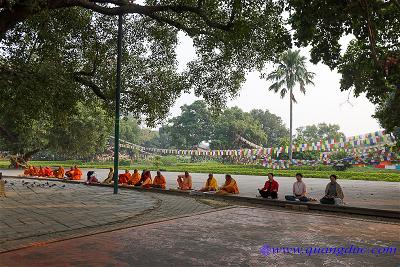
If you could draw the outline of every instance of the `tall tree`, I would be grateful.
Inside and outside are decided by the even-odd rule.
[[[300,127],[296,129],[296,136],[295,140],[297,144],[310,143],[317,142],[323,140],[329,140],[331,139],[340,140],[340,138],[345,138],[344,133],[340,131],[340,126],[336,124],[331,124],[321,123],[316,125],[309,125],[304,127]]]
[[[255,109],[250,111],[251,116],[255,119],[260,123],[263,130],[266,134],[268,138],[267,137],[267,142],[263,144],[266,147],[275,147],[280,146],[281,142],[282,142],[282,138],[286,138],[289,134],[289,131],[284,124],[279,116],[271,113],[267,110],[263,111],[258,109]]]
[[[124,26],[122,112],[144,120],[151,126],[166,118],[170,107],[183,91],[193,90],[197,96],[203,96],[207,103],[216,108],[221,108],[226,102],[227,97],[236,95],[248,70],[262,69],[266,61],[274,59],[276,55],[290,47],[290,35],[283,25],[281,15],[283,6],[275,1],[253,1],[251,5],[238,1],[146,1],[144,5],[126,1],[37,1],[25,0],[9,1],[0,1],[0,109],[14,108],[7,104],[11,99],[20,101],[15,116],[19,115],[16,125],[21,128],[24,122],[37,119],[43,113],[41,127],[55,123],[58,117],[68,117],[78,104],[90,102],[99,104],[98,99],[102,100],[101,106],[108,112],[113,106],[115,75],[116,18],[116,14],[127,14]],[[197,57],[189,63],[184,71],[178,72],[176,55],[177,35],[181,30],[193,39]],[[0,136],[11,139],[23,129],[5,127],[5,121],[0,121]],[[46,114],[46,110],[51,110],[55,113]],[[24,143],[22,134],[18,139]]]
[[[383,127],[392,132],[400,133],[400,111],[398,107],[400,96],[400,5],[398,0],[392,0],[386,1],[374,0],[328,1],[311,0],[307,1],[299,0],[286,0],[287,10],[291,13],[289,22],[294,30],[294,38],[297,44],[303,46],[311,45],[311,62],[316,63],[321,61],[332,69],[336,68],[342,76],[341,83],[341,90],[351,90],[356,97],[365,92],[368,99],[378,107],[375,116]],[[341,53],[340,38],[350,35],[354,37],[346,49],[345,53]]]
[[[239,107],[235,107],[226,109],[216,118],[215,125],[215,129],[213,133],[210,145],[210,148],[215,149],[220,149],[243,148],[249,147],[248,145],[240,141],[238,138],[240,136],[248,140],[257,145],[261,145],[267,142],[267,136],[263,130],[260,123],[249,114],[251,113],[243,112]]]
[[[315,74],[307,71],[305,64],[306,58],[300,55],[300,50],[295,51],[289,50],[282,54],[276,67],[274,71],[267,75],[266,79],[275,82],[268,89],[275,92],[280,92],[282,99],[289,92],[290,112],[290,132],[289,139],[290,137],[289,152],[289,158],[291,161],[292,157],[293,133],[292,134],[293,122],[293,102],[297,103],[293,93],[294,86],[298,83],[300,91],[305,95],[305,84],[313,84],[312,80]]]
[[[214,124],[212,119],[212,115],[207,106],[205,102],[201,100],[198,100],[189,105],[185,105],[181,107],[181,115],[175,117],[170,120],[168,125],[163,127],[164,131],[168,132],[170,136],[172,141],[172,145],[177,148],[190,148],[193,146],[198,144],[203,141],[209,141],[211,136],[214,129]]]

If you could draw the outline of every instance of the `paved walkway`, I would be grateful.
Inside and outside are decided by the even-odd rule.
[[[29,180],[24,181],[29,184],[23,184],[21,179],[6,179],[7,198],[0,198],[0,252],[34,244],[41,242],[46,242],[63,238],[76,236],[126,227],[140,224],[154,220],[208,211],[219,205],[206,204],[192,198],[128,190],[120,190],[119,194],[114,195],[110,188],[85,186],[85,185]]]
[[[338,183],[341,185],[345,195],[345,203],[352,206],[359,207],[394,210],[400,210],[400,182],[391,182],[352,180],[340,180],[340,173]],[[257,188],[262,188],[267,178],[263,176],[233,175],[238,183],[241,196],[255,197],[257,193]],[[329,182],[329,179],[315,178],[304,178],[310,196],[317,199],[323,197],[326,184]],[[295,181],[295,177],[275,177],[280,184],[279,193],[279,198],[284,199],[284,194],[291,194],[293,182]],[[207,178],[207,174],[192,173],[193,186],[198,189],[203,186]],[[178,173],[174,172],[162,172],[167,180],[167,187],[176,188],[176,180]],[[18,175],[22,173],[21,171],[11,170],[0,170],[5,175]],[[108,170],[104,169],[96,169],[99,178],[107,177]],[[215,176],[220,186],[224,183],[224,175],[216,174]],[[85,174],[89,169],[84,169]],[[152,172],[153,177],[156,172]]]
[[[232,208],[199,215],[156,223],[49,244],[0,254],[0,262],[2,267],[35,266],[398,266],[400,259],[400,225],[392,223],[386,223],[332,216],[268,210],[255,208]],[[270,247],[300,247],[302,254],[272,253]],[[326,248],[332,248],[333,254],[326,253]]]

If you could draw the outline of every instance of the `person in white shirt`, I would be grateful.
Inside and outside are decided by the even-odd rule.
[[[297,173],[296,176],[296,180],[297,180],[293,185],[293,195],[286,195],[285,198],[286,200],[291,201],[296,201],[296,199],[301,200],[299,201],[306,202],[310,200],[308,199],[310,198],[306,197],[307,191],[305,183],[302,180],[303,176],[301,173]]]

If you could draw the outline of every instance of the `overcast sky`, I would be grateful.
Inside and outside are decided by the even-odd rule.
[[[316,75],[314,79],[315,86],[310,85],[306,87],[307,91],[306,96],[299,92],[297,86],[294,93],[298,103],[294,105],[293,121],[294,129],[300,126],[315,124],[323,122],[340,125],[342,131],[348,136],[372,132],[381,129],[377,121],[371,117],[375,109],[374,105],[369,102],[364,95],[357,98],[350,95],[350,103],[346,102],[348,98],[348,92],[340,92],[340,76],[336,71],[332,71],[326,66],[322,64],[315,65],[308,62],[308,70],[314,72]],[[243,85],[239,96],[227,102],[229,107],[237,106],[246,111],[257,108],[263,110],[267,109],[271,112],[281,117],[286,125],[289,126],[289,97],[281,99],[279,94],[272,93],[267,89],[271,83],[261,79],[258,72],[254,72],[247,75],[247,80]],[[186,63],[195,57],[195,52],[190,38],[180,33],[180,44],[177,49],[179,63],[182,70],[185,67]],[[176,102],[170,111],[172,117],[180,114],[180,105],[189,104],[198,99],[193,94],[183,94]],[[342,42],[343,48],[346,47],[348,42],[352,38],[343,38]],[[301,49],[303,55],[309,59],[309,49]],[[272,71],[272,65],[267,68],[268,72]]]

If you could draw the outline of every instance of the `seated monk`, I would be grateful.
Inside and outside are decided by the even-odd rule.
[[[65,171],[63,167],[61,166],[59,166],[59,168],[57,170],[53,171],[53,174],[55,178],[59,178],[60,179],[64,178]]]
[[[30,176],[38,176],[39,170],[37,167],[33,166],[31,170]]]
[[[129,170],[125,170],[125,173],[123,174],[119,174],[118,177],[119,177],[118,182],[120,184],[127,184],[128,182],[131,178],[131,172],[130,174]]]
[[[152,184],[152,180],[150,171],[146,171],[143,176],[142,178],[142,182],[141,187],[144,188],[150,188]]]
[[[226,180],[224,186],[220,188],[220,190],[216,193],[217,195],[234,194],[238,194],[239,192],[239,190],[236,181],[230,176],[232,175],[227,174],[225,177]]]
[[[128,184],[131,185],[140,185],[141,176],[140,175],[137,169],[135,169],[133,174],[132,174],[130,179],[128,180]]]
[[[45,177],[49,177],[53,176],[53,172],[51,168],[46,166],[43,170],[44,172]]]
[[[110,168],[109,171],[108,177],[101,183],[107,184],[111,184],[113,182],[113,178],[114,174],[113,168]]]
[[[43,168],[41,167],[43,166],[40,166],[38,172],[37,171],[37,176],[41,177],[45,177],[45,172]]]
[[[68,170],[65,174],[65,175],[67,178],[68,179],[72,179],[74,172],[74,168],[72,167],[71,166],[70,170]]]
[[[192,179],[188,172],[186,171],[184,175],[178,175],[178,179],[177,180],[178,184],[178,188],[181,190],[191,190],[192,188]]]
[[[200,191],[202,192],[217,191],[218,188],[217,181],[213,176],[214,175],[210,173],[206,182],[205,186],[198,191]]]
[[[77,166],[76,164],[74,167],[74,171],[73,175],[72,180],[80,180],[82,176],[83,173],[82,172]]]
[[[32,166],[30,166],[24,169],[24,176],[33,176],[33,173],[34,171]]]
[[[166,189],[166,180],[164,176],[162,175],[160,171],[157,171],[157,175],[155,177],[153,181],[153,185],[152,183],[151,187],[156,188]]]

